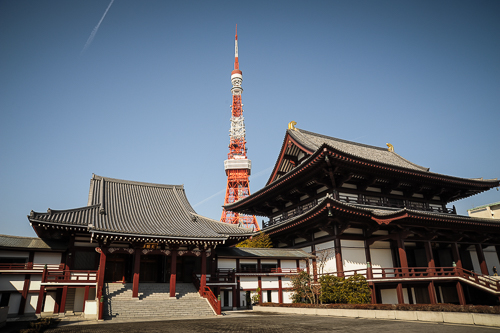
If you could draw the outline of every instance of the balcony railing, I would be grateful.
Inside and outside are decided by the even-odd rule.
[[[485,288],[496,294],[500,294],[500,278],[497,278],[486,275],[479,274],[459,267],[407,267],[405,268],[398,267],[394,268],[367,268],[355,270],[345,271],[339,274],[338,272],[317,274],[318,276],[327,275],[331,275],[348,277],[355,275],[364,275],[367,279],[375,282],[399,279],[413,279],[417,280],[422,279],[459,279],[473,285]]]
[[[378,197],[362,195],[347,194],[339,193],[338,192],[333,194],[335,199],[341,202],[352,204],[393,208],[397,208],[401,209],[406,208],[415,210],[451,214],[456,214],[456,210],[454,206],[450,208],[442,206],[433,205],[422,202],[418,202],[409,200],[395,200],[384,197]],[[310,210],[319,204],[323,200],[314,199],[314,200],[306,204],[298,206],[296,208],[286,211],[279,215],[273,217],[268,221],[263,223],[263,228],[278,224],[297,216],[298,216]]]
[[[70,284],[79,283],[86,284],[90,284],[97,283],[97,271],[73,270],[47,270],[44,274],[42,279],[42,283],[51,283]]]
[[[196,288],[199,292],[200,296],[201,296],[207,299],[212,308],[217,315],[221,315],[221,300],[217,297],[216,297],[208,286],[204,286],[204,288],[200,288],[200,281],[198,275],[193,273],[193,283]]]
[[[0,264],[0,271],[7,271],[12,270],[10,271],[31,270],[36,270],[40,272],[40,274],[47,265],[47,269],[52,270],[64,269],[64,264],[50,264],[44,265],[46,264],[28,263],[16,263],[14,264]]]
[[[248,268],[244,267],[246,268],[228,269],[218,269],[217,271],[221,276],[232,272],[234,274],[244,273],[261,274],[294,274],[298,273],[303,270],[299,268],[271,268],[261,267],[260,269],[256,267],[254,268]]]

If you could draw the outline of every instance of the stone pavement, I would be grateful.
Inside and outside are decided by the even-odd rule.
[[[149,318],[130,320],[116,320],[100,322],[81,322],[62,320],[57,328],[46,330],[47,333],[69,332],[73,333],[144,332],[250,332],[290,333],[295,332],[386,332],[390,331],[410,333],[414,332],[464,333],[500,332],[498,328],[474,326],[470,325],[454,325],[439,323],[431,323],[376,319],[362,319],[326,316],[286,315],[247,311],[233,311],[224,316],[205,318],[154,319]]]

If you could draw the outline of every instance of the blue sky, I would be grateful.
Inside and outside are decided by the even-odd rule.
[[[30,210],[67,209],[86,206],[91,173],[107,177],[165,184],[184,184],[188,198],[199,214],[220,219],[226,181],[223,165],[228,153],[231,93],[230,75],[234,59],[234,27],[238,24],[240,68],[243,72],[243,98],[248,151],[253,167],[250,185],[252,192],[260,189],[266,182],[279,152],[288,122],[297,121],[297,127],[335,137],[383,147],[389,141],[400,155],[435,172],[466,178],[500,178],[498,146],[500,139],[500,1],[141,1],[115,0],[99,27],[92,42],[83,49],[110,2],[106,0],[66,1],[11,1],[1,0],[0,6],[0,234],[35,236],[26,217]],[[493,190],[455,203],[460,215],[475,206],[500,201],[500,192]]]

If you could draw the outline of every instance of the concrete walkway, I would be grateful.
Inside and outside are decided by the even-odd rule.
[[[121,320],[116,320],[101,322],[79,322],[62,320],[57,328],[46,330],[45,332],[56,333],[63,332],[80,333],[89,332],[96,333],[155,332],[248,332],[277,332],[281,333],[302,332],[306,333],[317,332],[378,332],[385,333],[392,331],[410,333],[432,332],[447,333],[467,333],[500,332],[497,328],[466,325],[453,325],[442,323],[430,323],[393,320],[334,317],[330,316],[290,315],[268,313],[253,311],[234,311],[222,316],[207,318],[189,318],[174,319],[148,318],[143,322],[138,319],[133,321]]]

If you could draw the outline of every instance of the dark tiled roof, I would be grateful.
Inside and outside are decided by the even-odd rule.
[[[267,248],[242,248],[230,247],[224,248],[218,247],[216,250],[218,257],[240,257],[271,258],[287,258],[291,259],[308,258],[314,258],[314,256],[305,252],[305,251],[298,249]]]
[[[372,161],[409,169],[421,171],[429,171],[429,169],[415,164],[405,159],[396,153],[390,151],[386,148],[377,147],[348,141],[327,136],[300,129],[290,130],[286,130],[292,137],[311,151],[316,151],[323,143],[335,149],[348,154]]]
[[[66,245],[59,242],[48,240],[43,240],[39,238],[35,237],[24,237],[5,235],[0,235],[0,248],[7,248],[28,249],[51,250],[66,250]]]
[[[182,185],[166,185],[120,180],[94,175],[91,181],[89,193],[88,206],[75,209],[62,211],[50,210],[46,213],[31,213],[29,220],[75,226],[86,226],[91,231],[129,235],[165,237],[178,237],[208,239],[224,239],[231,235],[244,235],[253,233],[248,229],[226,224],[198,215],[190,205]]]

